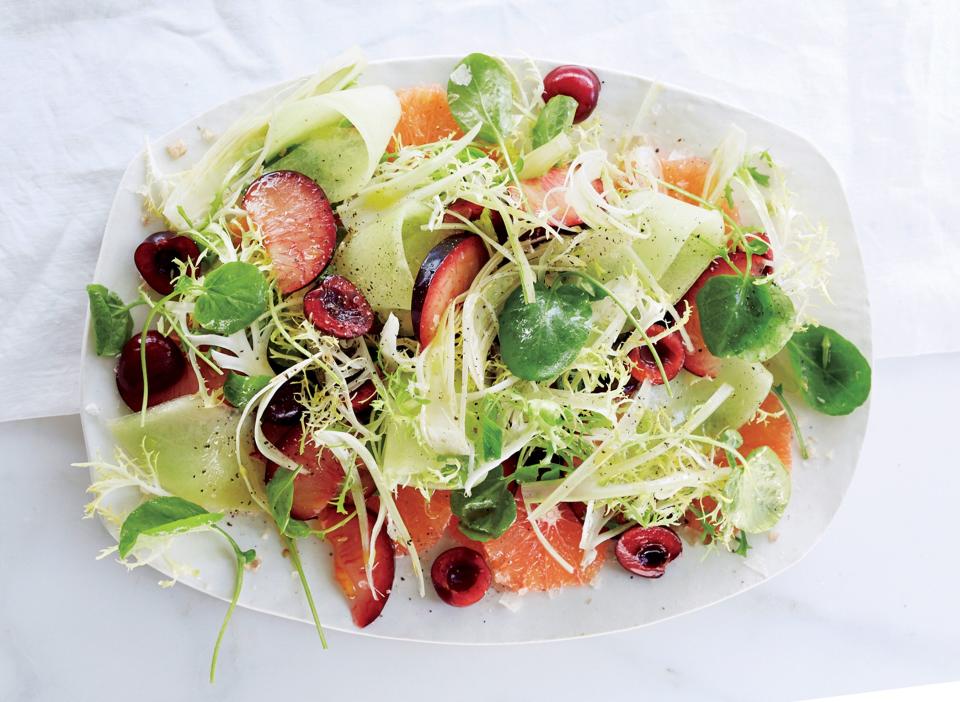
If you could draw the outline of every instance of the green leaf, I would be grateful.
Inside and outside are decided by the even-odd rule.
[[[730,505],[724,508],[728,518],[733,525],[748,533],[759,533],[770,529],[777,523],[785,510],[791,495],[791,481],[789,473],[783,465],[775,452],[765,445],[753,451],[747,458],[746,464],[740,467],[733,468],[724,490],[725,497],[730,501]]]
[[[869,363],[856,346],[833,329],[814,325],[793,335],[786,348],[791,368],[795,374],[801,393],[808,404],[817,411],[833,416],[849,414],[865,402],[869,395],[871,387],[871,369]]]
[[[747,539],[746,532],[742,531],[739,531],[736,536],[737,542],[737,546],[732,552],[746,558],[748,550],[752,548]]]
[[[761,255],[765,254],[770,250],[770,246],[767,242],[755,235],[745,237],[744,239],[746,251],[754,255]]]
[[[463,491],[455,491],[451,493],[451,510],[458,518],[460,531],[473,540],[484,542],[501,536],[515,521],[517,513],[515,499],[507,487],[508,483],[503,475],[502,468],[498,467],[491,470],[482,482],[473,488],[469,496]]]
[[[517,288],[507,300],[499,318],[499,339],[503,361],[512,373],[524,380],[541,381],[553,378],[572,364],[589,335],[592,315],[591,294],[578,286],[560,285],[553,288],[537,283],[535,287],[536,301],[529,304],[525,303],[521,287]]]
[[[514,82],[510,73],[501,60],[480,53],[472,53],[463,59],[452,71],[447,86],[447,96],[451,111],[456,121],[466,133],[477,125],[482,125],[476,138],[491,144],[499,144],[513,128],[517,117],[514,105]]]
[[[224,386],[224,396],[231,405],[237,408],[243,408],[257,392],[261,390],[272,380],[272,376],[264,375],[244,376],[230,371]]]
[[[201,295],[197,298],[193,318],[208,331],[228,335],[245,328],[267,311],[269,284],[259,269],[252,264],[237,261],[224,264],[211,272],[204,278]]]
[[[795,312],[792,302],[780,289],[771,284],[755,285],[754,278],[729,275],[721,275],[710,278],[697,295],[696,302],[700,316],[704,340],[710,352],[719,357],[736,357],[749,361],[765,361],[777,354],[791,337]]]
[[[734,203],[732,191],[732,186],[730,181],[728,181],[724,188],[723,196],[725,201],[730,209],[734,208]]]
[[[532,129],[532,147],[536,149],[548,142],[571,127],[573,123],[578,104],[574,98],[566,95],[556,95],[549,100],[541,111]]]
[[[479,410],[479,432],[480,456],[482,461],[490,461],[499,458],[502,452],[503,432],[499,419],[500,407],[496,399],[486,395],[481,403]]]
[[[212,513],[193,503],[178,497],[155,497],[140,505],[130,513],[122,524],[118,549],[120,557],[124,558],[132,551],[140,535],[166,535],[184,532],[212,524],[223,518],[223,513]]]
[[[760,172],[754,167],[748,165],[747,169],[752,179],[758,184],[763,187],[767,187],[769,184],[769,176]]]
[[[302,536],[300,528],[297,524],[298,520],[293,520],[290,515],[293,501],[294,489],[294,481],[299,472],[280,468],[266,485],[266,490],[270,511],[281,533],[296,538]]]
[[[98,356],[113,356],[120,353],[125,342],[132,336],[133,320],[129,310],[118,296],[103,285],[91,284],[86,287],[89,300],[94,337],[95,349]]]

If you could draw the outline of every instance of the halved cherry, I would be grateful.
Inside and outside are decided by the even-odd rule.
[[[296,519],[305,520],[317,518],[321,513],[339,493],[345,476],[343,466],[329,448],[317,446],[309,437],[304,440],[302,429],[296,428],[286,435],[279,447],[284,455],[303,467],[294,479],[294,489],[291,516]],[[280,468],[270,461],[265,468],[265,478],[268,483]]]
[[[301,384],[292,379],[287,381],[276,391],[264,410],[263,419],[267,422],[280,425],[290,426],[298,423],[303,411],[303,407],[297,398],[301,391]]]
[[[443,313],[451,301],[468,289],[479,272],[489,259],[489,255],[480,237],[470,234],[459,234],[446,238],[430,250],[422,263],[413,287],[412,304],[412,317],[413,325],[422,346],[427,346],[434,336]]]
[[[140,274],[150,287],[162,295],[167,295],[174,290],[173,280],[181,273],[178,263],[196,261],[200,256],[200,249],[192,239],[186,236],[180,236],[170,231],[161,231],[149,235],[134,251],[134,262]]]
[[[667,565],[682,553],[682,541],[671,529],[661,526],[645,527],[636,526],[623,533],[618,539],[615,550],[618,561],[629,572],[648,578],[660,578],[664,573]]]
[[[463,220],[451,213],[455,213],[459,215],[464,219],[471,221],[478,220],[483,213],[484,207],[478,204],[462,199],[458,199],[452,203],[447,207],[448,213],[444,215],[444,223],[459,223]]]
[[[747,268],[747,255],[741,251],[729,255],[731,263],[722,258],[715,259],[700,276],[685,294],[677,306],[677,311],[684,315],[686,307],[690,307],[690,317],[685,328],[693,346],[692,350],[686,349],[684,361],[684,368],[697,376],[715,377],[719,369],[720,360],[707,349],[702,335],[699,312],[696,303],[696,296],[709,279],[718,275],[741,275]],[[758,276],[770,261],[754,254],[751,258],[751,273]]]
[[[355,338],[369,332],[373,325],[375,315],[367,300],[351,281],[342,276],[336,275],[325,277],[318,286],[306,294],[303,301],[305,315],[321,332],[343,339]]]
[[[376,387],[372,380],[366,380],[351,396],[351,405],[354,413],[359,413],[364,411],[369,408],[371,404],[377,395]]]
[[[630,350],[628,356],[632,363],[631,374],[639,383],[648,380],[655,385],[664,384],[664,373],[667,381],[672,380],[678,374],[684,363],[685,353],[682,340],[678,332],[672,332],[652,343],[663,368],[663,374],[659,369],[653,354],[648,346],[644,343]],[[646,335],[651,338],[659,335],[666,331],[665,327],[659,324],[654,324],[646,330]]]
[[[272,267],[281,293],[287,294],[303,288],[318,276],[329,262],[336,244],[336,223],[330,203],[318,184],[303,174],[293,171],[275,171],[262,176],[249,187],[242,200],[242,206],[261,230],[265,246],[272,259]]]
[[[176,340],[151,329],[146,335],[145,346],[145,356],[147,375],[147,406],[151,407],[162,402],[197,391],[198,385],[195,375]],[[142,405],[144,387],[141,363],[141,335],[137,334],[127,341],[120,352],[115,371],[117,388],[122,399],[132,410],[139,410]]]
[[[379,616],[385,606],[393,585],[395,570],[395,560],[393,544],[385,527],[381,529],[374,543],[375,559],[372,571],[372,580],[376,595],[370,588],[365,569],[366,555],[362,548],[359,520],[355,517],[327,535],[325,540],[332,546],[334,562],[334,575],[349,604],[353,621],[359,627],[366,627]],[[332,509],[326,509],[319,517],[321,524],[325,530],[336,526],[345,517]],[[368,512],[370,526],[374,522],[376,515]]]
[[[483,598],[492,583],[492,574],[483,556],[473,549],[463,546],[449,549],[438,556],[431,567],[431,578],[438,596],[447,604],[458,607],[464,607],[474,604]]]
[[[568,167],[556,167],[539,177],[522,181],[521,186],[526,202],[525,209],[537,213],[549,213],[549,221],[552,225],[560,227],[571,227],[579,225],[584,222],[568,203],[566,195]],[[596,192],[602,192],[602,182],[598,179],[592,182]]]

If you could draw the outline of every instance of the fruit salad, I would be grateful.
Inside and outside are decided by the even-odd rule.
[[[91,512],[117,528],[119,556],[128,563],[148,562],[167,541],[186,531],[213,530],[228,541],[236,558],[235,605],[245,574],[255,578],[256,552],[231,537],[225,515],[247,512],[265,516],[297,573],[323,638],[300,552],[323,541],[355,625],[363,628],[390,614],[393,579],[406,570],[418,581],[421,594],[458,608],[474,606],[494,590],[533,593],[589,584],[603,568],[670,588],[671,564],[691,550],[714,550],[721,559],[747,556],[751,539],[774,528],[791,500],[791,464],[808,453],[793,407],[844,416],[866,402],[871,367],[850,340],[815,320],[834,250],[824,230],[796,210],[774,155],[747,147],[746,135],[736,127],[707,154],[660,140],[651,116],[657,94],[638,95],[632,127],[604,123],[603,77],[585,66],[561,65],[543,75],[536,66],[476,53],[451,63],[446,85],[364,85],[361,60],[348,57],[284,90],[226,130],[190,168],[171,176],[158,176],[148,152],[144,203],[158,229],[133,249],[129,275],[142,278],[137,298],[125,300],[100,284],[89,285],[93,351],[115,363],[117,393],[127,411],[110,423],[118,454],[94,461]],[[109,505],[118,484],[137,493],[122,511]]]

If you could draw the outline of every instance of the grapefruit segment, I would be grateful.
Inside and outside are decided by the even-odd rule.
[[[775,395],[771,392],[759,407],[766,413],[774,414],[781,413],[776,417],[769,417],[764,421],[753,420],[742,426],[739,431],[744,441],[739,450],[745,457],[758,448],[766,446],[775,452],[787,470],[792,468],[792,454],[793,430],[789,419],[784,412],[781,404]]]
[[[428,501],[417,489],[410,487],[399,487],[394,496],[395,503],[417,551],[421,554],[433,547],[441,538],[451,520],[450,493],[445,490],[436,490]],[[398,544],[398,552],[405,553],[406,549]]]
[[[697,157],[662,160],[660,162],[662,180],[698,197],[703,197],[706,177],[710,164],[709,160]],[[667,195],[687,203],[699,206],[701,204],[686,195],[673,189],[667,188]],[[736,207],[732,207],[723,199],[720,203],[721,210],[736,222],[739,222],[739,216]]]
[[[571,509],[565,503],[551,511],[548,519],[538,521],[538,526],[549,543],[575,570],[570,574],[554,559],[537,538],[529,521],[522,500],[517,498],[517,518],[513,525],[499,538],[479,544],[494,575],[494,585],[500,589],[515,591],[547,591],[571,585],[582,585],[590,582],[598,572],[605,558],[605,552],[598,549],[596,559],[585,568],[580,565],[583,555],[579,543],[582,533],[582,526]]]
[[[458,138],[463,135],[450,110],[445,88],[437,83],[398,90],[397,95],[401,108],[401,115],[388,150],[392,152],[397,151],[399,146],[412,146],[428,144],[447,137]]]

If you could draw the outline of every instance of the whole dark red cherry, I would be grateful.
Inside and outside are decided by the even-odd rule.
[[[576,100],[578,104],[573,123],[578,123],[589,117],[597,106],[601,85],[600,79],[593,71],[585,67],[574,65],[563,65],[555,68],[545,76],[543,98],[544,102],[557,95],[566,95]]]
[[[147,331],[145,345],[145,356],[147,375],[148,407],[168,399],[164,393],[181,380],[187,370],[187,363],[184,353],[175,341],[155,330]],[[116,366],[116,382],[119,393],[126,404],[132,409],[137,410],[141,408],[143,393],[143,379],[141,363],[141,334],[136,334],[123,347]]]
[[[622,534],[617,541],[615,552],[618,560],[623,567],[630,572],[648,578],[660,578],[664,573],[667,565],[682,553],[682,541],[671,529],[662,526],[646,527],[635,526]]]
[[[473,549],[461,546],[450,549],[440,554],[434,562],[431,569],[431,578],[435,589],[440,598],[449,605],[460,607],[472,605],[482,599],[492,581],[492,574],[483,556]]]
[[[173,292],[173,281],[180,273],[178,262],[184,263],[198,260],[200,256],[200,248],[191,238],[168,231],[160,231],[150,235],[135,249],[134,262],[140,274],[150,287],[163,296]]]

